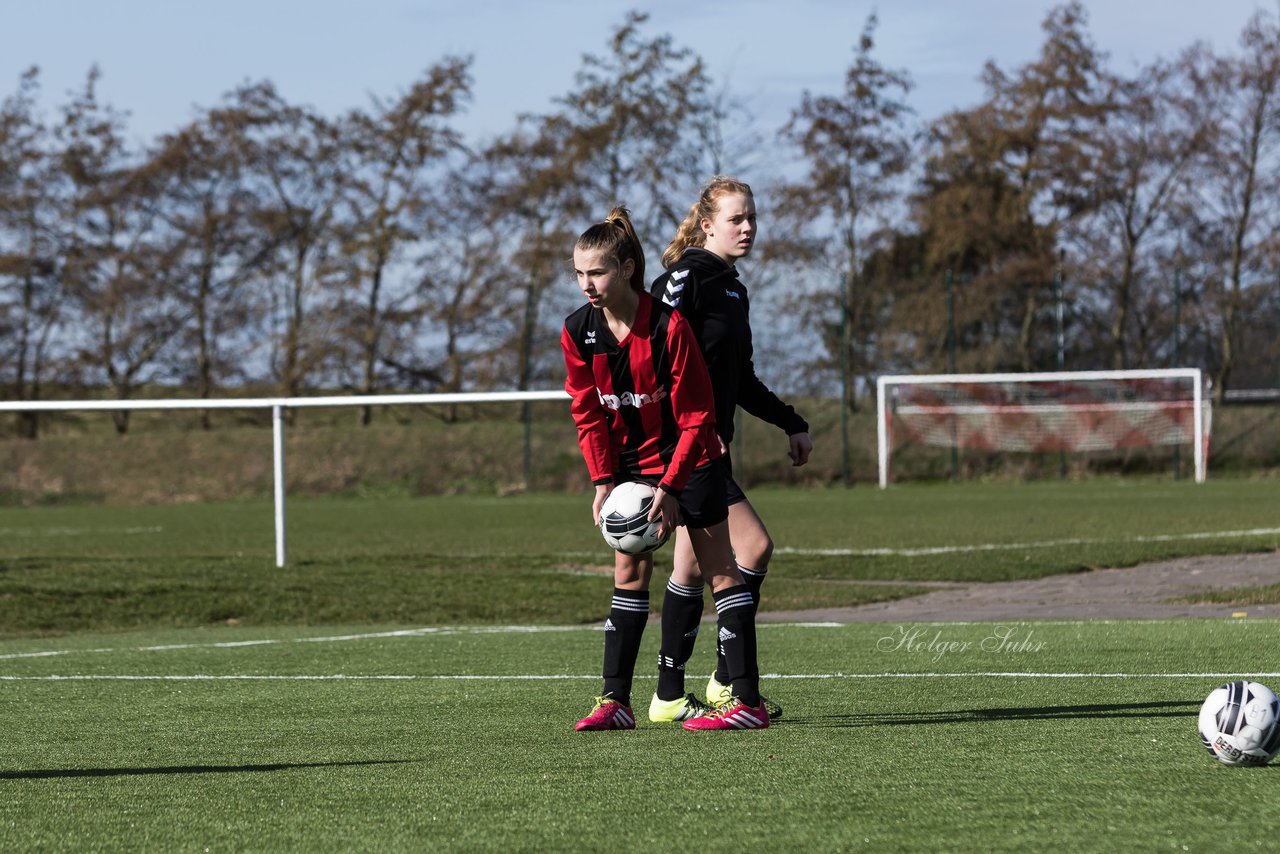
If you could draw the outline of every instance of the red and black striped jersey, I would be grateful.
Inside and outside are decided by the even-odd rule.
[[[657,477],[669,493],[678,494],[695,468],[723,455],[723,447],[715,433],[714,402],[707,370],[688,323],[675,310],[642,292],[634,324],[622,341],[615,340],[601,309],[586,304],[566,318],[561,340],[567,371],[566,388],[572,399],[572,411],[583,456],[594,484],[610,483],[616,475]]]

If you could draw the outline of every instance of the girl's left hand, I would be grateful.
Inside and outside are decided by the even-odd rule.
[[[665,537],[673,532],[678,523],[679,506],[677,498],[660,486],[656,490],[657,500],[654,501],[647,518],[651,521],[660,519],[660,536]]]
[[[807,432],[794,434],[789,436],[790,446],[788,454],[792,461],[794,466],[801,466],[807,463],[813,447],[811,439]]]

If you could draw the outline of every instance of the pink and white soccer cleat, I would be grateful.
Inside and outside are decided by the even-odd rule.
[[[728,702],[721,705],[708,714],[686,720],[682,724],[684,729],[693,731],[712,730],[739,730],[768,728],[770,721],[769,713],[763,701],[758,707],[749,707],[734,697]]]
[[[589,715],[576,723],[575,730],[580,731],[630,730],[635,729],[635,719],[631,708],[620,703],[608,697],[597,697],[595,706]]]

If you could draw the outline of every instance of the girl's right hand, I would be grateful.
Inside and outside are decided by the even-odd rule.
[[[592,513],[593,525],[599,527],[600,512],[604,502],[613,489],[613,484],[600,484],[595,487],[596,491],[592,507]]]

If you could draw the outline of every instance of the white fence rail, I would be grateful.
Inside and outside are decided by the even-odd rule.
[[[354,396],[212,399],[105,400],[83,401],[0,401],[0,412],[19,412],[249,409],[271,409],[273,428],[273,462],[276,563],[278,568],[286,564],[285,499],[284,410],[290,409],[329,407],[408,405],[438,405],[569,400],[568,394],[563,391],[514,391],[483,393],[399,394]]]

